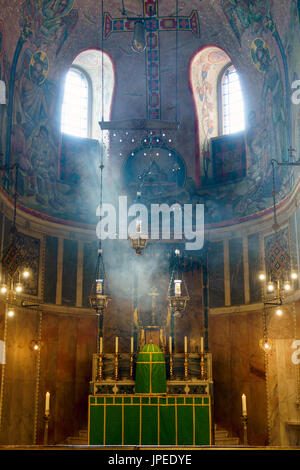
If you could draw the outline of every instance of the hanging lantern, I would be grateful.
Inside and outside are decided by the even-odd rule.
[[[102,255],[102,251],[100,247],[98,250],[98,255],[96,267],[96,274],[93,282],[89,299],[91,307],[95,310],[97,314],[103,314],[104,310],[106,309],[108,304],[109,298],[105,293],[104,285],[105,273],[103,260]]]
[[[138,220],[136,226],[136,234],[132,236],[129,237],[130,242],[132,247],[135,251],[137,255],[141,255],[146,247],[148,240],[148,239],[147,235],[143,234],[142,231],[142,225],[141,220]]]
[[[142,19],[137,19],[134,24],[134,30],[132,44],[132,48],[134,52],[138,52],[139,53],[144,51],[146,47],[146,43],[145,32],[144,23]]]
[[[172,272],[169,286],[168,297],[169,305],[170,309],[174,312],[174,316],[181,317],[186,308],[187,303],[190,299],[185,281],[183,279],[182,273],[180,267],[180,251],[176,249],[175,254],[176,258]]]

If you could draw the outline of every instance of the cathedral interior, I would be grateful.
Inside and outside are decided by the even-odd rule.
[[[0,446],[86,445],[221,446],[300,447],[300,1],[295,0],[35,0],[0,0]]]

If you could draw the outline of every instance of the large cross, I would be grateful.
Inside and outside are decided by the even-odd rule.
[[[191,31],[196,37],[200,37],[200,28],[198,15],[197,11],[193,11],[189,17],[181,16],[160,17],[158,10],[158,0],[144,0],[143,13],[146,36],[146,65],[147,87],[147,115],[149,120],[160,120],[161,116],[160,76],[160,69],[159,64],[160,60],[159,31]],[[110,34],[117,32],[133,32],[135,20],[124,18],[112,18],[108,13],[104,13],[104,39],[108,38]]]

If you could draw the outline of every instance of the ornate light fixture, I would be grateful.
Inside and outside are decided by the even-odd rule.
[[[134,27],[134,31],[132,43],[132,48],[134,52],[139,52],[137,53],[143,52],[146,48],[146,41],[145,32],[144,21],[142,18],[138,18],[135,20]]]
[[[147,45],[146,41],[145,32],[145,18],[141,16],[136,17],[136,16],[129,17],[125,8],[124,0],[122,0],[122,15],[126,16],[127,20],[134,21],[134,29],[132,43],[132,50],[135,52],[140,53],[145,50]],[[149,9],[149,13],[150,13],[149,17],[153,16],[155,12],[153,7],[150,4]]]
[[[99,222],[100,226],[100,233],[99,240],[98,253],[95,274],[92,284],[89,299],[90,305],[96,312],[99,317],[98,334],[98,349],[99,351],[101,338],[103,338],[103,320],[104,312],[108,306],[109,298],[105,291],[106,286],[105,283],[106,280],[104,263],[102,255],[102,242],[101,235],[102,237],[101,225],[102,221],[103,195],[103,171],[104,167],[103,162],[103,148],[102,150],[101,156],[100,173],[100,203],[99,210],[100,218]]]
[[[268,313],[264,307],[263,314],[263,337],[260,341],[259,344],[264,353],[269,354],[272,350],[273,345],[273,341],[268,337],[268,330],[267,326],[268,318]]]
[[[13,223],[10,230],[8,247],[1,260],[1,273],[0,296],[4,297],[6,301],[10,306],[8,310],[8,316],[14,316],[14,311],[12,306],[16,301],[18,296],[22,295],[23,289],[22,278],[26,280],[30,277],[31,272],[29,266],[29,260],[32,255],[27,253],[24,247],[24,239],[18,232],[16,226],[16,215],[18,192],[18,172],[19,168],[17,163],[12,165],[1,166],[0,169],[8,172],[15,171],[15,177],[14,202]]]
[[[137,220],[136,230],[136,234],[129,237],[130,242],[132,247],[135,251],[137,255],[141,255],[146,247],[148,240],[148,236],[142,232],[142,224],[141,220]]]
[[[175,251],[175,260],[170,279],[169,287],[168,292],[168,296],[169,306],[175,317],[181,317],[186,308],[187,303],[190,299],[187,287],[182,275],[180,263],[180,252],[177,248]]]
[[[95,276],[93,281],[89,298],[90,303],[91,307],[95,310],[97,314],[103,316],[104,311],[107,307],[109,299],[109,296],[105,294],[105,271],[104,264],[102,256],[101,241],[99,244],[98,253]]]
[[[275,233],[275,238],[273,243],[269,250],[267,262],[267,272],[260,272],[258,277],[263,284],[263,299],[264,305],[277,306],[281,306],[285,297],[290,293],[293,288],[293,283],[298,277],[296,270],[292,269],[289,249],[285,248],[280,238],[279,229],[280,227],[277,220],[276,203],[275,167],[275,163],[279,166],[300,166],[300,161],[292,162],[292,154],[293,150],[289,149],[289,162],[279,162],[273,158],[271,162],[272,164],[273,186],[272,192],[273,202],[273,229]]]

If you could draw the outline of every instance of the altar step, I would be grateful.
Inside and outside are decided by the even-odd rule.
[[[240,441],[239,438],[230,436],[228,431],[221,428],[217,425],[215,423],[215,445],[218,446],[236,446],[240,445]]]
[[[80,430],[78,436],[74,436],[70,437],[67,438],[65,444],[68,445],[88,445],[88,430],[86,429],[82,430]]]
[[[223,429],[216,425],[215,426],[215,445],[220,446],[236,446],[240,445],[239,438],[229,436],[229,432]],[[65,444],[70,445],[88,445],[88,430],[80,430],[78,436],[67,437]]]

